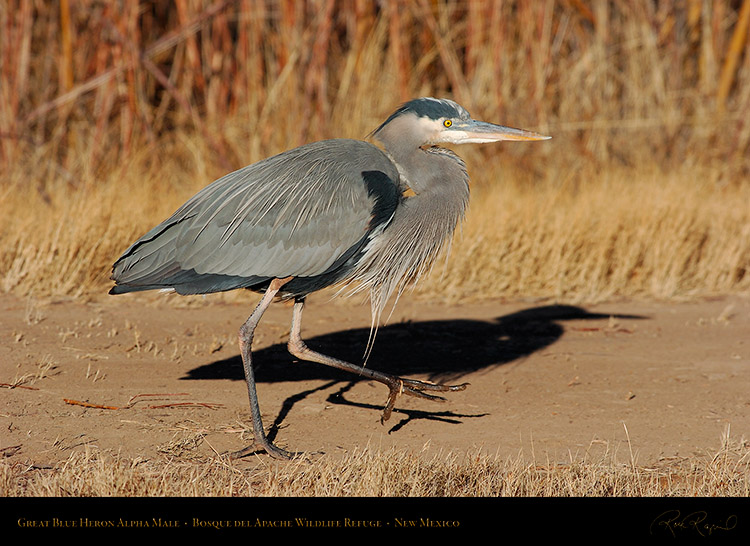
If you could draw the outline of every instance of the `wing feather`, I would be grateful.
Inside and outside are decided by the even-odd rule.
[[[174,285],[177,280],[187,284],[192,271],[194,276],[222,276],[227,278],[250,279],[293,276],[311,277],[325,273],[355,245],[362,244],[371,229],[376,199],[369,191],[363,177],[365,171],[380,171],[398,187],[398,173],[395,167],[379,149],[365,142],[343,139],[318,142],[294,149],[228,174],[201,190],[170,217],[134,243],[114,265],[113,276],[117,283],[140,289]],[[231,286],[230,282],[208,283],[204,277],[200,286]]]

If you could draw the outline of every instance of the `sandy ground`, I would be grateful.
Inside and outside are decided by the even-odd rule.
[[[440,305],[402,298],[387,326],[380,328],[368,366],[383,371],[428,380],[471,384],[465,391],[449,394],[443,404],[401,396],[391,419],[382,426],[379,416],[387,394],[384,386],[316,364],[296,361],[285,350],[292,308],[276,303],[265,316],[255,340],[258,388],[264,421],[281,447],[336,456],[364,446],[462,453],[480,448],[487,453],[548,463],[614,455],[619,461],[650,465],[667,460],[703,456],[719,448],[727,429],[733,442],[750,438],[750,297],[727,296],[682,303],[624,301],[593,305],[557,306],[534,302],[489,302],[478,305]],[[38,302],[0,296],[0,454],[8,461],[47,465],[67,459],[72,451],[87,448],[139,458],[203,455],[239,449],[249,443],[249,411],[236,334],[257,300],[251,295],[230,302],[208,298],[184,298],[151,294],[104,297],[88,303],[65,301]],[[369,335],[369,307],[320,295],[309,298],[302,332],[312,349],[360,362]]]

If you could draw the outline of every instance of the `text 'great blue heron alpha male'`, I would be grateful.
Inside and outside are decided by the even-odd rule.
[[[447,99],[421,98],[405,103],[372,133],[386,151],[364,141],[335,139],[304,145],[230,173],[204,188],[167,219],[135,242],[113,266],[111,294],[156,289],[172,289],[180,294],[201,294],[244,288],[265,293],[239,332],[239,342],[250,402],[254,433],[254,444],[234,454],[240,456],[260,449],[277,458],[289,458],[292,454],[272,444],[264,432],[256,391],[251,355],[253,333],[265,310],[276,296],[295,301],[288,348],[295,357],[336,367],[385,384],[390,391],[381,420],[388,420],[399,393],[434,400],[444,400],[434,393],[462,390],[467,384],[448,386],[397,377],[314,352],[305,345],[300,336],[301,317],[306,295],[334,284],[370,293],[374,325],[389,298],[425,272],[462,218],[469,198],[468,176],[464,162],[452,151],[435,145],[442,143],[484,143],[505,140],[541,140],[549,138],[535,133],[473,120],[463,107]],[[403,195],[410,188],[414,195]]]

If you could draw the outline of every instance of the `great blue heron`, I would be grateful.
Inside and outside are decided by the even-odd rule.
[[[450,150],[435,146],[440,143],[484,143],[505,140],[540,140],[550,138],[531,132],[473,120],[465,108],[447,99],[421,98],[405,103],[371,134],[385,150],[363,141],[344,139],[328,140],[304,145],[230,173],[204,188],[167,219],[135,242],[113,266],[111,294],[164,288],[182,294],[201,294],[244,288],[265,293],[238,333],[252,416],[255,443],[233,455],[239,456],[261,449],[276,458],[290,458],[293,454],[274,445],[265,434],[259,408],[251,357],[253,333],[267,307],[275,297],[295,300],[288,349],[297,358],[333,366],[385,384],[390,390],[381,420],[388,420],[399,393],[434,400],[445,400],[433,393],[463,390],[467,385],[442,385],[397,377],[314,352],[301,340],[301,318],[306,295],[335,284],[370,293],[374,327],[389,297],[425,272],[463,217],[469,195],[468,176],[464,162]]]

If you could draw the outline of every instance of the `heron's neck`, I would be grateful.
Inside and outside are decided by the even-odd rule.
[[[443,148],[429,148],[410,155],[397,164],[402,177],[406,177],[406,183],[416,194],[405,198],[383,235],[383,240],[391,247],[386,254],[392,258],[396,256],[415,271],[428,267],[444,245],[450,241],[457,225],[463,219],[469,198],[468,176],[463,161],[451,151]]]
[[[462,220],[469,198],[468,176],[462,160],[447,149],[413,149],[407,154],[389,153],[402,178],[401,185],[406,185],[414,191],[415,195],[405,198],[397,208],[392,218],[383,231],[371,240],[348,280],[356,282],[357,286],[353,291],[369,290],[371,298],[373,313],[373,325],[378,321],[387,301],[392,294],[401,292],[406,284],[417,281],[429,268],[442,248],[449,243],[457,225]]]
[[[394,220],[411,223],[415,232],[427,232],[431,234],[430,240],[433,244],[435,252],[445,243],[450,240],[456,227],[463,219],[469,198],[469,180],[463,161],[449,150],[441,148],[431,148],[417,153],[416,165],[411,165],[404,169],[402,176],[406,176],[408,186],[414,191],[415,195],[406,198],[404,203],[409,213],[406,218],[397,216]]]
[[[432,197],[440,197],[450,199],[457,204],[462,203],[464,208],[469,195],[468,176],[465,164],[461,158],[451,151],[445,148],[436,147],[424,148],[419,147],[406,153],[386,148],[392,160],[395,164],[402,178],[402,184],[408,187],[417,195],[428,194]]]
[[[426,192],[446,194],[453,194],[457,199],[459,195],[468,196],[468,179],[464,163],[459,157],[449,150],[442,148],[422,148],[429,133],[430,121],[412,116],[402,116],[394,119],[377,130],[374,137],[382,143],[388,155],[399,170],[402,186],[407,186],[418,195]],[[427,126],[415,131],[415,125],[419,126],[426,123]]]

